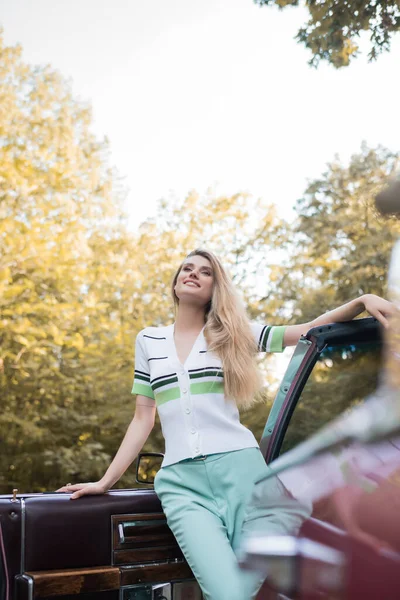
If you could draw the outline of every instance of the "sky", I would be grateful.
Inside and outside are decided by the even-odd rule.
[[[69,0],[2,0],[0,19],[7,44],[20,43],[24,50],[24,60],[32,64],[50,64],[71,80],[74,96],[92,103],[95,134],[110,139],[111,159],[129,190],[125,206],[131,228],[155,214],[158,199],[172,197],[183,198],[192,188],[203,194],[210,188],[221,194],[245,192],[277,204],[281,215],[290,219],[295,201],[301,196],[309,180],[319,176],[337,153],[345,163],[359,149],[364,139],[371,147],[381,144],[393,150],[400,150],[398,108],[399,98],[396,82],[400,52],[400,35],[394,40],[391,53],[382,55],[376,63],[367,63],[366,52],[348,68],[337,70],[327,64],[315,69],[308,66],[309,52],[293,39],[298,29],[306,20],[308,12],[303,8],[278,9],[257,6],[250,0]]]

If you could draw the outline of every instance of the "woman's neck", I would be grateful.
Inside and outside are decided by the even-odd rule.
[[[175,322],[175,331],[200,331],[204,327],[205,321],[205,312],[203,307],[198,307],[191,305],[186,305],[181,303],[178,307]]]

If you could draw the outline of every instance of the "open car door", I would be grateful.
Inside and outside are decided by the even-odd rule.
[[[264,544],[262,550],[259,541],[260,552],[253,554],[256,561],[264,556],[266,564],[275,564],[275,584],[290,597],[305,599],[329,597],[338,599],[361,598],[367,600],[382,597],[393,600],[399,596],[398,575],[400,564],[399,528],[395,525],[394,499],[400,507],[400,492],[391,484],[390,497],[392,504],[371,507],[362,515],[367,535],[357,538],[344,531],[332,506],[332,490],[344,488],[355,483],[366,486],[362,492],[368,495],[371,480],[359,481],[356,460],[368,460],[379,474],[379,467],[393,459],[400,461],[400,438],[383,441],[378,447],[355,448],[350,444],[337,447],[331,452],[304,462],[304,455],[298,465],[280,473],[279,478],[295,497],[314,499],[312,516],[304,522],[296,541],[288,539]],[[293,459],[298,444],[305,441],[333,419],[365,401],[378,387],[383,345],[381,326],[372,318],[312,328],[298,343],[279,389],[262,436],[261,445],[265,460],[270,464],[290,450]],[[380,551],[369,543],[372,533],[390,542],[390,548],[386,547]],[[266,599],[272,597],[266,584],[260,598]],[[388,490],[382,498],[388,499]]]

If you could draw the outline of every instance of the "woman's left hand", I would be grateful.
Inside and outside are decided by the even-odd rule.
[[[361,299],[364,303],[365,309],[368,313],[379,321],[386,329],[389,325],[388,317],[389,318],[394,315],[396,311],[396,307],[393,303],[373,294],[366,294],[361,297]]]

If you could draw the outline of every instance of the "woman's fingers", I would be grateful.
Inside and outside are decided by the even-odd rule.
[[[63,486],[55,491],[57,492],[66,492],[68,493],[76,491],[81,489],[87,485],[89,484],[70,484]]]
[[[368,313],[373,317],[379,321],[385,328],[387,328],[389,324],[387,319],[383,313],[379,310],[373,306],[367,308]]]
[[[369,314],[378,320],[385,328],[389,328],[389,322],[388,318],[392,317],[397,312],[397,308],[395,304],[377,296],[370,296],[365,304],[365,308]]]
[[[54,491],[58,492],[65,492],[70,491],[71,485],[67,486],[66,485],[61,487],[58,489]]]
[[[104,494],[106,490],[104,488],[101,484],[97,483],[92,483],[82,486],[75,486],[78,488],[75,490],[70,490],[74,492],[71,496],[70,500],[74,500],[85,495],[95,495]]]
[[[101,482],[91,482],[90,483],[76,484],[69,484],[60,488],[55,492],[64,492],[72,494],[70,499],[76,499],[84,495],[92,495],[101,494],[105,493],[106,489]]]
[[[386,328],[390,327],[389,326],[389,322],[385,315],[379,311],[378,310],[375,316],[380,323]]]
[[[72,494],[70,499],[73,500],[74,500],[88,493],[84,491],[86,490],[84,489],[80,489],[82,490],[77,491]]]

